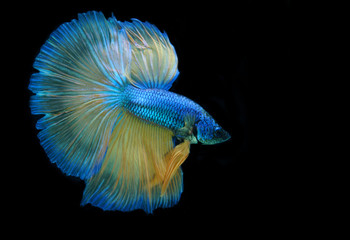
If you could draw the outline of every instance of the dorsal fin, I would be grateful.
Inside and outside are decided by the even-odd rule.
[[[132,55],[130,68],[131,72],[129,81],[138,88],[158,88],[168,90],[176,79],[179,73],[177,68],[178,62],[177,56],[175,50],[166,33],[162,33],[153,25],[147,22],[142,22],[134,18],[132,22],[119,22],[120,26],[124,29],[129,40],[131,47]]]

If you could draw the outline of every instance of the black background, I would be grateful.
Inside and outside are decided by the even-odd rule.
[[[281,148],[284,144],[282,135],[288,134],[280,122],[286,116],[282,113],[285,106],[280,97],[288,92],[288,85],[295,76],[292,55],[293,38],[291,24],[291,1],[277,1],[273,3],[245,1],[228,2],[224,4],[210,2],[194,5],[171,3],[156,5],[149,2],[124,4],[117,3],[73,5],[56,4],[48,5],[29,5],[18,11],[17,19],[21,27],[14,39],[19,40],[17,57],[20,59],[21,69],[17,75],[22,83],[23,107],[22,142],[25,148],[19,160],[20,167],[23,171],[16,182],[20,197],[19,209],[23,215],[33,215],[45,217],[66,216],[78,217],[161,216],[228,216],[242,221],[253,218],[278,217],[290,213],[294,205],[290,200],[292,197],[288,191],[291,159]],[[152,215],[147,215],[141,210],[126,213],[118,212],[106,212],[91,206],[80,207],[80,202],[84,188],[84,183],[76,178],[67,177],[49,161],[36,136],[38,132],[35,128],[36,117],[30,116],[29,99],[31,92],[27,90],[30,76],[34,71],[32,64],[41,47],[53,31],[63,23],[77,18],[77,14],[90,10],[102,11],[107,18],[113,13],[118,20],[125,21],[135,18],[155,24],[161,31],[166,31],[178,54],[180,74],[171,91],[184,95],[198,103],[211,114],[222,127],[231,134],[232,138],[227,142],[213,146],[191,145],[191,154],[182,167],[184,174],[184,191],[178,204],[170,209],[156,209]]]

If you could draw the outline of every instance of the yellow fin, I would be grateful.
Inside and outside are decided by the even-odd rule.
[[[179,201],[182,190],[182,171],[177,167],[178,171],[173,170],[171,175],[167,176],[167,190],[162,192],[163,180],[167,170],[167,153],[171,152],[174,147],[172,139],[173,135],[171,130],[144,121],[125,111],[121,119],[116,125],[112,133],[105,158],[99,172],[87,181],[86,189],[83,196],[82,205],[89,203],[105,210],[112,210],[129,211],[137,209],[142,209],[150,214],[155,209],[161,207],[171,207]]]
[[[119,23],[124,30],[130,43],[131,49],[132,61],[130,61],[130,75],[128,79],[134,85],[140,88],[158,88],[168,90],[179,74],[178,67],[177,69],[178,63],[177,55],[173,46],[170,42],[168,36],[164,33],[160,32],[157,27],[147,22],[142,22],[136,19],[133,19],[132,23],[126,22]]]
[[[184,142],[178,145],[171,151],[167,154],[166,158],[166,162],[168,163],[162,186],[161,195],[163,196],[169,184],[169,182],[172,178],[181,165],[187,158],[189,154],[190,145],[190,141],[186,140]]]

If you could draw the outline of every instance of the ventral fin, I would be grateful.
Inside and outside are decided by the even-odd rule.
[[[190,148],[190,141],[186,140],[184,142],[178,145],[166,155],[166,162],[169,162],[168,163],[164,177],[164,178],[161,191],[161,196],[163,196],[164,195],[166,191],[170,181],[179,168],[182,164],[187,158],[189,154]]]

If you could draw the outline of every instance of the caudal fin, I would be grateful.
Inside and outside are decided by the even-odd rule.
[[[30,106],[33,114],[45,115],[37,123],[37,127],[40,131],[38,136],[42,145],[51,161],[67,174],[85,179],[97,172],[103,160],[113,127],[120,117],[120,112],[116,111],[120,104],[120,94],[124,85],[128,84],[127,75],[127,68],[131,52],[127,38],[124,31],[120,29],[111,29],[110,24],[100,12],[89,12],[84,14],[79,14],[78,19],[62,25],[53,32],[41,49],[35,61],[34,66],[39,72],[31,76],[29,88],[34,94],[31,98]]]

